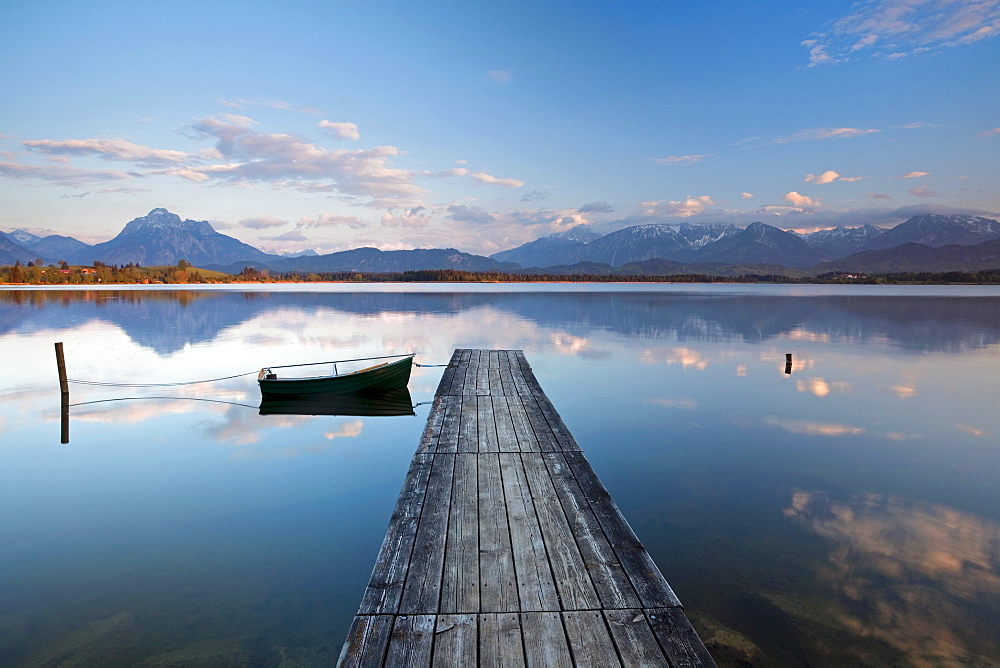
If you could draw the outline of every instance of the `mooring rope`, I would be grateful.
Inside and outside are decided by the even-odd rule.
[[[251,405],[235,402],[203,398],[185,397],[155,396],[150,397],[126,397],[106,399],[74,403],[68,405],[71,407],[110,402],[134,400],[145,400],[149,399],[199,401],[226,404],[256,409],[259,407]]]
[[[95,386],[126,387],[164,387],[190,385],[213,382],[237,378],[258,373],[258,371],[251,371],[240,374],[218,378],[211,379],[170,383],[147,383],[143,384],[133,383],[119,383],[70,379],[66,379],[71,383]]]
[[[239,374],[211,379],[165,383],[121,383],[75,379],[67,379],[67,382],[81,385],[115,387],[131,387],[135,388],[148,387],[168,387],[190,385],[215,382],[238,378],[258,373],[257,370]],[[266,367],[272,369],[278,369],[317,365],[325,365],[349,362],[366,361],[382,359],[412,357],[414,354],[359,358],[343,360]],[[448,364],[413,364],[418,367],[448,367]]]

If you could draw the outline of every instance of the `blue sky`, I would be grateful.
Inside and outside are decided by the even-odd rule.
[[[584,222],[603,233],[640,222],[768,224],[803,231],[840,225],[893,225],[921,212],[963,212],[996,217],[1000,211],[1000,23],[1000,0],[877,0],[873,2],[420,2],[18,2],[0,0],[0,91],[0,230],[50,231],[94,242],[109,239],[132,219],[160,206],[265,249],[335,251],[366,245],[387,249],[446,246],[486,255]]]

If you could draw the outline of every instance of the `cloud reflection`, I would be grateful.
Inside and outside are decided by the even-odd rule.
[[[659,352],[649,349],[642,350],[638,358],[642,363],[653,364],[663,362],[669,365],[679,364],[685,369],[692,368],[701,371],[705,370],[711,362],[700,351],[684,347],[676,347],[667,351]]]
[[[662,397],[649,399],[649,403],[669,408],[675,408],[683,410],[694,410],[698,408],[698,403],[695,399],[687,397]]]
[[[835,436],[856,435],[864,433],[865,429],[855,426],[829,422],[822,422],[767,416],[762,419],[763,424],[780,428],[793,434],[804,435]]]
[[[850,389],[850,384],[843,382],[829,382],[822,378],[815,377],[813,378],[796,380],[796,390],[802,393],[808,393],[820,398],[828,396],[833,392],[842,393],[848,393]]]
[[[827,562],[818,570],[818,577],[840,595],[833,605],[833,621],[856,634],[876,639],[903,653],[912,664],[960,664],[992,665],[997,658],[996,637],[981,621],[1000,600],[1000,523],[943,505],[878,494],[860,495],[838,503],[821,491],[795,490],[783,513],[827,541],[829,550]]]

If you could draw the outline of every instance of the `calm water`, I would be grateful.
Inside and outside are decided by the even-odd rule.
[[[429,407],[395,418],[259,416],[255,375],[187,387],[133,388],[72,384],[71,442],[59,444],[59,398],[52,342],[63,341],[72,379],[124,383],[163,383],[229,376],[275,365],[415,351],[423,364],[444,364],[455,347],[523,348],[544,388],[722,664],[745,660],[758,665],[1000,663],[1000,291],[992,288],[903,288],[600,286],[434,286],[349,291],[357,286],[295,286],[290,290],[0,291],[0,665],[325,665],[334,661],[360,599]],[[442,369],[416,368],[410,387],[414,402],[431,400]],[[792,374],[785,374],[785,353],[793,353]]]

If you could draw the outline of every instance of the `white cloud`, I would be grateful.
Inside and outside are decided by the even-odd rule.
[[[792,191],[783,195],[783,199],[791,203],[796,207],[812,207],[819,204],[819,200],[814,200],[808,196],[802,195],[796,191]]]
[[[787,143],[801,141],[811,141],[827,139],[835,139],[856,137],[881,132],[881,130],[870,128],[866,129],[860,128],[840,127],[842,128],[823,128],[807,129],[790,136],[775,139],[774,143]]]
[[[218,103],[227,107],[240,109],[248,107],[261,107],[292,111],[317,115],[321,113],[318,108],[307,106],[298,106],[279,100],[262,100],[236,99],[224,99],[218,99]]]
[[[198,133],[216,140],[215,146],[222,160],[216,164],[190,166],[167,172],[195,181],[215,180],[236,183],[267,183],[279,188],[291,188],[309,192],[337,192],[360,199],[367,205],[385,209],[417,207],[425,190],[412,183],[414,173],[390,166],[390,159],[400,154],[395,146],[378,146],[365,150],[329,150],[295,135],[262,133],[224,118],[214,117],[200,120],[193,127]]]
[[[492,185],[498,185],[510,188],[517,188],[522,187],[526,184],[522,180],[510,178],[499,178],[484,172],[479,172],[475,173],[471,173],[470,177],[479,182]]]
[[[800,44],[809,49],[810,66],[844,62],[855,54],[895,59],[967,44],[996,36],[1000,31],[1000,0],[867,0],[852,5],[851,13],[833,22],[828,31],[815,34]]]
[[[497,83],[506,84],[511,81],[513,73],[511,70],[489,70],[486,74],[487,78],[492,81]]]
[[[982,139],[996,135],[1000,134],[1000,127],[997,127],[979,134],[975,137],[978,139]]]
[[[900,177],[904,179],[919,178],[927,176],[931,173],[923,171],[913,171]]]
[[[466,222],[478,224],[484,224],[496,221],[496,216],[479,207],[474,207],[458,204],[448,206],[449,217],[456,222]]]
[[[808,174],[804,177],[804,182],[811,182],[818,185],[831,183],[839,178],[839,173],[835,171],[829,170],[818,175]]]
[[[0,162],[0,176],[17,179],[37,179],[68,187],[84,187],[92,184],[113,181],[126,180],[136,175],[118,171],[108,171],[86,170],[64,165],[27,165],[11,162]]]
[[[362,229],[368,227],[369,223],[363,219],[353,216],[347,216],[327,213],[323,213],[314,218],[306,217],[301,218],[297,223],[297,228],[321,228],[345,226],[354,229]]]
[[[21,143],[30,150],[58,156],[94,156],[107,160],[125,161],[146,165],[162,165],[183,163],[191,157],[182,151],[155,149],[143,146],[121,139],[75,139],[58,141],[52,140],[29,140]]]
[[[851,183],[861,181],[865,177],[857,176],[853,176],[851,177],[840,177],[840,181]]]
[[[428,210],[422,206],[418,206],[397,212],[394,210],[386,211],[381,218],[381,225],[386,227],[393,228],[405,227],[406,228],[417,228],[427,226],[430,222],[430,218]]]
[[[282,226],[290,222],[267,215],[255,218],[246,218],[238,221],[238,226],[254,229],[264,229]]]
[[[936,197],[940,196],[940,193],[928,189],[928,186],[922,184],[921,186],[907,190],[912,195],[920,197]]]
[[[318,127],[325,129],[330,130],[333,135],[341,139],[356,140],[360,139],[360,135],[358,127],[355,123],[345,122],[332,122],[327,120],[323,120],[318,123]]]
[[[754,195],[748,192],[741,192],[740,195],[742,199],[746,200],[753,199]]]
[[[675,164],[680,165],[693,164],[699,162],[711,154],[692,154],[694,155],[674,156],[670,156],[655,159],[656,162],[663,164]]]
[[[642,202],[640,206],[645,216],[681,217],[686,218],[705,211],[707,207],[715,205],[710,196],[704,195],[695,197],[688,196],[684,201],[671,201],[667,202],[657,201]]]

